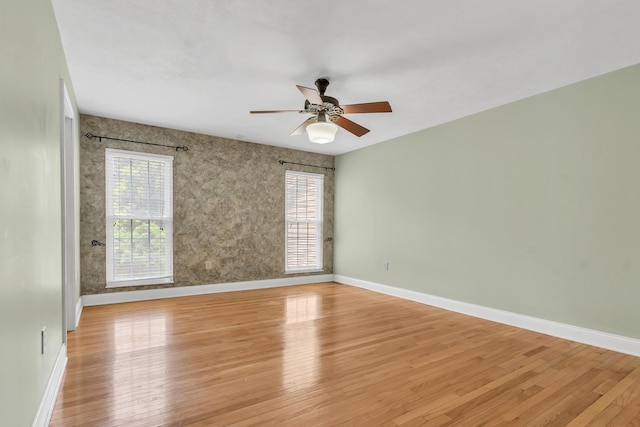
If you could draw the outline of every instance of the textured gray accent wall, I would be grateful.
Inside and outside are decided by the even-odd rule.
[[[187,152],[172,149],[119,141],[90,139],[84,136],[80,136],[80,181],[81,285],[82,295],[143,289],[186,286],[281,278],[296,276],[284,273],[285,252],[284,191],[284,175],[286,169],[324,174],[324,238],[333,237],[333,224],[334,172],[321,169],[279,164],[278,160],[333,167],[335,157],[325,155],[233,140],[81,114],[81,135],[89,133],[117,138],[189,147]],[[105,241],[105,188],[104,163],[105,147],[174,156],[174,285],[113,288],[106,289],[105,247],[91,245],[92,240]],[[331,274],[333,267],[333,242],[324,242],[324,270],[318,274]],[[212,270],[205,269],[205,261],[212,261]]]

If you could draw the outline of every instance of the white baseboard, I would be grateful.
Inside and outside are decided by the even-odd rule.
[[[130,291],[85,295],[82,296],[82,306],[89,306],[129,302],[178,297],[247,290],[262,289],[286,286],[290,286],[333,281],[333,274],[325,274],[323,275],[303,276],[273,279],[202,285],[168,288]]]
[[[75,327],[74,329],[78,327],[83,308],[82,297],[79,297],[76,306],[76,311],[75,320],[76,322]]]
[[[640,340],[632,338],[533,317],[497,309],[454,300],[414,291],[338,275],[334,275],[334,281],[340,283],[354,286],[396,297],[417,302],[476,317],[533,331],[569,340],[599,347],[635,356],[640,356]]]
[[[48,426],[53,412],[56,400],[63,378],[67,362],[67,357],[66,344],[63,343],[59,352],[51,375],[48,382],[37,412],[32,424],[32,427],[44,427]]]
[[[320,275],[205,285],[132,291],[87,295],[82,296],[78,307],[98,305],[197,295],[298,285],[334,281],[342,283],[452,311],[553,336],[640,357],[640,340],[632,338],[515,313],[431,295],[419,292],[338,275]]]

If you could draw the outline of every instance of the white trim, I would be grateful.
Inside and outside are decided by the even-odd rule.
[[[164,155],[154,153],[140,152],[120,149],[106,148],[106,152],[111,154],[113,156],[117,156],[129,158],[133,158],[145,161],[150,159],[148,158],[153,158],[161,161],[173,163],[174,156]]]
[[[640,356],[640,340],[632,338],[543,319],[483,306],[431,295],[419,292],[376,283],[334,274],[334,281],[341,283],[366,289],[388,295],[425,304],[468,315],[541,333],[635,356]]]
[[[82,299],[82,297],[80,297],[77,302],[75,311],[76,315],[76,322],[75,327],[74,329],[78,327],[83,308]]]
[[[82,296],[82,305],[88,306],[150,300],[168,298],[198,295],[247,290],[262,289],[333,281],[333,274],[326,274],[324,275],[317,275],[250,281],[201,285],[155,289],[142,290],[85,295]]]
[[[173,275],[166,277],[159,277],[140,279],[131,279],[118,281],[108,282],[106,284],[106,288],[115,288],[121,287],[140,286],[152,285],[167,284],[173,284]]]
[[[333,281],[408,300],[524,329],[640,357],[640,340],[632,338],[543,319],[431,295],[423,293],[339,275],[326,274],[276,279],[193,286],[86,295],[82,296],[82,305],[89,306],[138,301],[236,291],[271,288]]]
[[[291,274],[310,273],[321,272],[325,270],[322,268],[314,268],[312,269],[306,269],[292,270],[286,271],[283,273],[289,275]]]
[[[324,198],[324,174],[300,172],[291,170],[285,170],[285,210],[284,214],[285,224],[285,240],[284,244],[285,256],[285,274],[294,274],[298,273],[322,271],[324,255],[323,250]],[[301,266],[296,263],[300,260],[298,258],[293,262],[297,265],[290,266],[289,253],[289,231],[291,225],[306,224],[315,224],[317,231],[316,240],[316,257],[314,265],[307,265]],[[299,182],[300,177],[307,177],[306,183],[309,184],[309,180],[313,179],[313,185],[302,185],[305,189],[303,198],[306,210],[307,194],[313,194],[308,188],[315,186],[316,216],[312,221],[303,214],[303,218],[298,218],[298,208],[292,209],[291,203],[297,206],[300,201]],[[296,231],[295,242],[298,249],[301,242]],[[291,190],[294,182],[295,182],[295,190]]]
[[[106,288],[173,283],[173,172],[173,156],[105,148],[105,182],[106,254]],[[133,265],[133,270],[120,270],[118,245],[115,244],[114,225],[121,220],[159,221],[165,236],[160,247],[151,249],[146,253],[153,261],[163,261],[156,265],[140,257],[134,257],[130,261]],[[133,194],[125,203],[118,195],[120,186],[127,181],[127,176],[133,177],[137,172],[141,173],[143,178],[159,178],[160,188],[149,187],[141,194],[134,196],[134,187],[128,188]],[[121,161],[127,164],[135,160],[142,162],[136,166],[130,165],[129,170],[122,176]],[[143,173],[140,169],[154,162],[159,164]],[[143,195],[147,204],[138,207],[134,201],[139,201]],[[149,232],[147,239],[149,244],[152,237]],[[132,183],[127,186],[137,186]]]
[[[61,226],[62,234],[62,268],[63,318],[63,327],[65,331],[74,330],[78,320],[75,315],[74,307],[78,288],[78,244],[79,240],[76,231],[77,220],[76,213],[77,200],[76,195],[77,182],[76,177],[77,166],[76,161],[75,130],[75,115],[69,94],[64,79],[60,79],[61,107],[60,137],[61,145],[60,167],[61,171],[61,208],[62,222]]]
[[[63,95],[63,104],[62,108],[65,116],[71,119],[75,120],[75,116],[73,107],[64,79],[60,79]]]
[[[45,391],[37,412],[32,424],[32,427],[44,427],[48,426],[52,415],[59,390],[61,386],[67,362],[67,356],[66,345],[63,343],[59,352]]]

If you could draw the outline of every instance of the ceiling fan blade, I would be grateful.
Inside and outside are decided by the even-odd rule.
[[[340,106],[343,110],[345,114],[362,113],[373,113],[392,112],[390,104],[386,100],[381,102],[377,102],[365,103],[357,104],[345,105]]]
[[[304,113],[306,111],[302,110],[252,110],[251,112],[250,110],[250,114],[258,114],[273,113],[292,112]]]
[[[357,136],[360,137],[369,132],[370,130],[342,116],[335,116],[331,118],[334,123],[339,126]]]
[[[320,96],[316,89],[308,88],[303,86],[297,85],[296,86],[298,89],[305,97],[311,104],[319,105],[323,105],[325,103],[324,102]]]
[[[304,122],[294,130],[291,132],[290,136],[293,136],[303,134],[306,130],[307,126],[313,123],[318,119],[314,116],[315,117],[311,117]]]

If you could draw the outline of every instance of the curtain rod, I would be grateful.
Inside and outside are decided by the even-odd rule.
[[[329,167],[321,166],[306,164],[291,162],[282,160],[278,160],[279,164],[283,165],[286,164],[290,164],[304,166],[318,168],[324,169],[328,171],[331,170],[331,171],[335,171],[336,170],[335,167]]]
[[[88,139],[98,138],[99,142],[100,142],[104,139],[127,142],[142,144],[149,145],[164,147],[168,147],[175,148],[176,151],[188,151],[188,146],[177,146],[165,145],[156,143],[139,141],[124,139],[98,135],[95,135],[91,133],[86,133],[84,137],[90,138]]]

